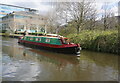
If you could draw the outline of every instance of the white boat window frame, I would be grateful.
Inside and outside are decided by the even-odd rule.
[[[39,38],[39,41],[41,41],[41,38]]]
[[[41,41],[41,38],[37,38],[34,40],[38,41]]]
[[[33,38],[30,38],[30,40],[33,40]]]
[[[50,38],[46,38],[45,42],[49,43],[50,42]]]

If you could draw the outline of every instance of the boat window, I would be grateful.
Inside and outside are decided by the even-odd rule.
[[[47,37],[46,42],[50,42],[50,38],[49,40]]]
[[[39,38],[36,38],[36,41],[39,41]]]
[[[36,38],[36,41],[41,41],[41,38]]]
[[[30,38],[30,40],[33,40],[33,38]]]
[[[39,41],[41,41],[41,38],[39,38]]]

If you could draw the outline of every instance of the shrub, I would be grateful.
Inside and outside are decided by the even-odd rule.
[[[0,30],[0,33],[4,33],[8,30]]]
[[[82,31],[79,35],[75,34],[71,34],[66,37],[70,38],[71,42],[77,43],[81,43],[80,44],[83,49],[86,49],[96,51],[106,52],[113,53],[117,53],[118,51],[118,32],[116,31],[90,31],[86,30],[88,31]]]

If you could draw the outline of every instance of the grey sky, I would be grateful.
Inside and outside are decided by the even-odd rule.
[[[56,1],[61,2],[62,1],[66,2],[65,1],[69,2],[67,1],[76,1],[76,0],[64,0],[66,1],[62,0],[58,0],[60,1],[57,0],[1,0],[0,4],[1,3],[13,5],[25,7],[36,9],[40,11],[40,13],[44,14],[45,13],[48,11],[51,11],[52,10],[52,6],[50,5],[54,5],[54,2]],[[102,11],[101,6],[102,8],[103,2],[108,1],[112,4],[116,3],[120,0],[94,0],[97,2],[96,7],[98,9],[98,13],[101,13]],[[117,6],[115,6],[112,8],[116,15],[117,15]],[[82,0],[78,0],[77,1],[81,1]]]

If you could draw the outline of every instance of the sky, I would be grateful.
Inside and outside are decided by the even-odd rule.
[[[71,2],[76,1],[77,2],[82,0],[0,0],[0,3],[13,5],[26,7],[36,9],[40,11],[42,13],[44,13],[52,10],[52,8],[50,4],[51,3],[46,3],[49,2],[57,2],[55,1],[60,2],[68,2],[73,1]],[[96,11],[100,14],[102,14],[103,10],[103,9],[105,6],[104,7],[104,2],[110,3],[109,4],[109,9],[111,9],[115,14],[116,17],[118,14],[118,4],[119,0],[95,0],[96,4],[96,7],[98,11]],[[87,0],[89,1],[91,0]],[[91,1],[92,3],[92,0]]]

